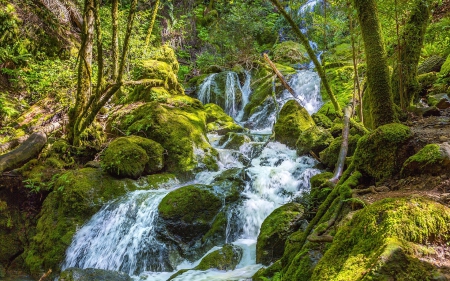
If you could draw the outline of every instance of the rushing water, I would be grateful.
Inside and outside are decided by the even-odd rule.
[[[212,134],[208,136],[210,143],[219,151],[219,172],[201,172],[196,176],[194,183],[212,184],[216,175],[230,168],[244,168],[246,175],[246,184],[243,194],[244,200],[234,208],[229,208],[227,216],[226,240],[243,248],[243,256],[235,271],[221,271],[212,269],[205,271],[190,270],[173,280],[247,280],[262,266],[255,261],[256,242],[262,222],[274,209],[288,202],[294,197],[309,190],[309,178],[320,172],[314,168],[315,160],[306,156],[298,157],[294,151],[279,143],[267,142],[269,135],[263,132],[269,132],[277,114],[265,104],[256,115],[268,122],[258,124],[258,130],[248,135],[251,141],[244,144],[237,150],[225,149],[218,144],[221,136]],[[62,267],[97,268],[123,271],[131,275],[136,280],[158,281],[166,280],[178,270],[193,268],[199,263],[201,259],[192,263],[188,261],[176,262],[176,271],[171,270],[173,264],[166,245],[157,239],[155,229],[158,215],[157,208],[165,194],[183,185],[173,183],[170,187],[166,185],[157,190],[135,191],[106,205],[85,224],[76,234],[66,254],[66,259]],[[311,114],[321,106],[318,75],[311,71],[300,71],[288,81],[297,93],[297,98]],[[241,120],[243,108],[248,101],[250,92],[250,74],[247,73],[245,82],[241,88],[241,82],[230,79],[228,86],[234,88],[239,85],[242,94],[242,104],[239,109],[230,101],[227,106],[236,119]],[[202,86],[205,94],[199,95],[207,102],[214,102],[206,89],[214,83],[214,74],[207,78]],[[288,100],[295,98],[286,92],[282,92],[277,101],[280,107]],[[234,97],[230,90],[229,98]]]

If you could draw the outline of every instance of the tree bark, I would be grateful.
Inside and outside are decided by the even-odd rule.
[[[380,23],[378,17],[378,12],[375,0],[354,0],[354,5],[357,11],[359,23],[360,23],[365,50],[367,67],[367,81],[369,89],[367,96],[369,110],[369,117],[371,117],[371,122],[367,122],[370,128],[371,124],[375,128],[385,124],[391,123],[396,121],[389,76],[389,71],[387,62],[387,58],[382,37]],[[364,115],[366,121],[368,116]]]
[[[392,76],[392,84],[394,99],[395,102],[400,105],[402,109],[406,109],[413,101],[419,90],[419,84],[417,80],[417,70],[426,30],[429,20],[431,12],[431,1],[417,0],[408,21],[401,36],[401,41],[398,47],[398,63]]]
[[[19,146],[10,152],[0,156],[0,174],[7,171],[17,168],[34,158],[38,155],[45,145],[47,141],[47,135],[43,132],[35,132],[25,141]]]
[[[113,82],[117,77],[118,75],[119,57],[119,51],[118,30],[118,0],[112,0],[111,8],[112,26],[112,63],[113,61],[112,70],[112,78]]]
[[[343,141],[342,142],[338,159],[333,177],[328,181],[332,182],[335,186],[336,185],[340,178],[343,172],[345,164],[345,160],[347,155],[348,149],[348,139],[349,135],[350,119],[352,110],[350,105],[349,105],[345,108],[344,113],[344,118],[343,116],[344,126],[342,132],[342,137]]]
[[[338,116],[342,116],[342,112],[340,106],[337,101],[328,82],[325,72],[317,58],[315,53],[311,47],[307,38],[301,31],[298,26],[283,8],[278,0],[270,0],[288,22],[291,26],[294,32],[300,40],[302,44],[303,44],[307,51],[308,55],[313,62],[325,88]]]
[[[150,40],[150,39],[153,29],[157,14],[159,8],[159,4],[160,0],[157,0],[154,6],[154,10],[153,11],[151,21],[148,29],[147,34],[145,41],[145,48],[149,48],[148,47]]]
[[[281,73],[279,71],[276,67],[275,65],[270,59],[267,54],[264,54],[263,56],[266,61],[275,73],[283,85],[291,94],[295,99],[298,99],[294,91],[288,84]],[[302,106],[304,105],[302,104],[301,104]]]

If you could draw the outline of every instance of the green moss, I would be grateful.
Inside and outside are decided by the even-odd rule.
[[[412,136],[411,130],[406,126],[397,123],[393,123],[381,126],[369,134],[365,135],[359,140],[353,159],[353,163],[356,169],[378,180],[381,180],[393,175],[400,171],[401,166],[408,156],[403,147]]]
[[[103,173],[99,169],[87,168],[78,170],[70,171],[60,176],[55,183],[55,187],[58,191],[51,192],[44,202],[41,210],[36,228],[36,234],[30,242],[30,246],[23,255],[27,266],[33,274],[37,276],[42,271],[46,271],[50,268],[56,273],[64,257],[66,248],[70,245],[73,236],[77,228],[82,225],[108,201],[118,197],[127,192],[138,188],[129,181],[119,181]]]
[[[136,107],[136,105],[130,106],[117,113],[109,121],[108,127],[113,129],[116,128],[123,132],[124,131],[130,134],[143,135],[161,144],[167,152],[165,163],[167,171],[179,173],[191,173],[195,172],[195,168],[202,168],[217,169],[217,164],[215,164],[215,160],[217,153],[211,146],[206,137],[206,113],[203,109],[202,105],[196,100],[183,95],[182,99],[174,99],[171,104],[160,104],[156,102],[147,103]]]
[[[306,110],[298,102],[294,100],[290,100],[285,104],[281,110],[277,121],[274,127],[275,136],[275,140],[285,144],[290,147],[295,147],[298,138],[302,132],[314,126],[314,121]]]
[[[307,54],[306,56],[306,51],[302,44],[296,42],[290,41],[285,41],[276,45],[275,46],[273,52],[273,60],[280,63],[294,64],[301,63],[305,63],[309,61]]]
[[[204,224],[212,221],[218,212],[222,205],[221,201],[214,193],[210,186],[196,184],[182,187],[171,192],[166,195],[158,206],[158,210],[161,217],[167,220],[177,220],[191,224],[196,222]],[[191,203],[195,201],[195,205]]]
[[[175,175],[171,174],[152,174],[154,175],[150,175],[141,178],[142,180],[142,184],[145,185],[146,189],[153,189],[168,188],[172,188],[176,183],[177,185],[178,181]]]
[[[331,183],[328,181],[333,177],[333,173],[329,172],[323,172],[325,173],[318,174],[312,177],[311,177],[310,181],[311,185],[310,196],[313,206],[314,206],[318,207],[326,198],[331,191],[332,187]]]
[[[314,270],[311,280],[389,280],[393,278],[397,280],[430,280],[433,273],[430,266],[420,261],[411,248],[411,243],[424,244],[436,241],[449,241],[450,237],[450,210],[442,205],[432,201],[421,198],[389,198],[375,203],[358,212],[350,221],[340,229],[334,238],[334,242]]]
[[[334,138],[328,131],[320,127],[314,126],[309,128],[301,133],[298,139],[296,144],[297,150],[297,155],[302,155],[308,153],[311,151],[317,155],[321,151],[330,145]]]
[[[258,236],[256,250],[256,262],[268,265],[282,257],[284,250],[285,242],[289,235],[295,231],[295,222],[298,221],[303,214],[303,208],[300,204],[294,203],[289,203],[274,210],[263,222]]]
[[[450,146],[446,143],[441,144],[428,144],[418,152],[406,160],[403,165],[401,172],[403,176],[425,174],[429,173],[435,175],[439,174],[443,172],[447,171],[450,166],[450,160],[449,156],[448,151],[450,151]]]
[[[442,77],[449,77],[450,75],[450,54],[446,59],[440,70],[439,75]]]
[[[233,132],[229,132],[219,140],[219,145],[226,149],[232,149],[239,150],[239,147],[246,143],[250,142],[251,140],[247,135],[243,134],[238,134]]]
[[[334,169],[338,159],[342,143],[342,136],[335,138],[328,147],[319,153],[320,161],[328,167]],[[353,136],[351,135],[349,136],[348,141],[348,148],[347,157],[351,157],[355,152],[357,146],[358,140],[362,137],[358,134]]]
[[[235,132],[239,133],[248,131],[241,126],[235,123],[235,121],[230,116],[225,113],[221,107],[215,104],[206,104],[204,106],[206,114],[207,132],[216,132],[220,134],[225,134],[229,132]]]
[[[321,113],[315,113],[311,115],[316,125],[327,129],[331,128],[331,127],[333,123],[327,116]]]
[[[213,268],[220,270],[234,270],[241,259],[243,250],[238,246],[231,244],[226,244],[220,249],[212,252],[205,256],[197,267],[194,268],[197,270],[207,270]]]

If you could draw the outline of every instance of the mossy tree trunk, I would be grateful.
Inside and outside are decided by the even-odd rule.
[[[389,76],[389,72],[386,53],[383,42],[377,8],[375,0],[354,0],[354,5],[357,11],[359,23],[360,23],[365,50],[367,67],[367,75],[368,91],[366,94],[369,110],[369,117],[371,117],[371,123],[375,128],[385,124],[391,123],[396,121],[394,106]]]
[[[154,6],[154,7],[150,24],[148,29],[147,34],[145,41],[145,48],[147,48],[149,44],[151,35],[153,30],[157,14],[159,7],[160,0],[157,0]]]
[[[117,79],[118,75],[119,59],[119,50],[118,29],[118,1],[120,0],[112,0],[111,6],[112,28],[112,64],[113,62],[112,69],[112,78],[113,80]]]
[[[342,112],[340,106],[337,101],[329,84],[324,70],[321,64],[318,60],[315,53],[311,47],[309,41],[306,37],[301,31],[298,26],[283,8],[278,0],[270,0],[288,22],[291,26],[294,32],[306,49],[309,57],[313,62],[325,88],[337,114],[342,115]]]
[[[125,36],[121,54],[119,61],[113,61],[113,65],[118,65],[118,69],[114,71],[109,79],[105,77],[104,69],[105,67],[103,57],[101,21],[99,12],[100,4],[100,0],[85,0],[84,19],[82,34],[82,44],[78,69],[78,80],[76,100],[74,107],[69,111],[68,140],[74,145],[80,145],[83,132],[92,124],[98,112],[120,88],[123,84],[138,84],[138,81],[124,82],[123,77],[126,59],[129,47],[129,43],[136,12],[137,0],[132,0],[129,11]],[[94,46],[94,31],[95,29],[96,47],[96,58],[98,66],[97,77],[97,84],[93,85],[92,80],[93,46]],[[115,15],[113,6],[112,11],[113,23]],[[148,81],[140,81],[147,84]],[[150,83],[154,83],[156,81],[150,81]]]
[[[400,38],[398,57],[399,55],[397,67],[394,70],[392,78],[392,85],[394,100],[403,109],[407,108],[413,101],[419,90],[419,84],[417,80],[417,72],[418,64],[426,30],[430,18],[431,2],[432,1],[416,0],[409,19]]]

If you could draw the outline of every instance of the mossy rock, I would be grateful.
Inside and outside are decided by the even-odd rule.
[[[36,228],[36,233],[30,242],[30,245],[23,255],[26,265],[34,276],[40,276],[42,271],[46,271],[50,268],[56,273],[59,269],[60,265],[64,258],[66,249],[70,244],[78,226],[81,226],[89,219],[105,204],[109,201],[125,194],[126,192],[138,189],[138,186],[127,180],[117,180],[98,169],[90,168],[82,168],[84,169],[70,171],[63,174],[56,180],[54,184],[57,191],[50,193],[44,202],[41,210]]]
[[[246,143],[250,142],[252,140],[247,136],[248,135],[231,132],[229,132],[219,140],[219,145],[226,149],[230,149],[239,150],[239,147]]]
[[[142,135],[161,144],[163,148],[167,151],[167,155],[165,159],[165,167],[168,172],[183,174],[191,174],[198,170],[203,169],[216,170],[218,167],[216,161],[217,151],[211,147],[206,137],[206,114],[201,103],[197,100],[186,96],[178,96],[178,98],[171,98],[167,104],[161,104],[157,102],[153,102],[142,104],[133,104],[128,106],[117,112],[108,122],[108,126],[109,130],[114,132],[115,128],[121,131],[129,134]]]
[[[274,210],[263,222],[258,236],[256,248],[256,262],[264,265],[268,265],[281,258],[284,252],[285,242],[289,235],[298,229],[299,224],[297,223],[300,219],[304,212],[303,208],[300,204],[294,203],[289,203]]]
[[[74,268],[68,268],[62,272],[59,278],[60,281],[131,281],[133,280],[128,274],[121,272],[109,270],[90,268],[86,269]]]
[[[299,137],[296,144],[297,150],[297,154],[300,155],[306,154],[311,151],[317,155],[323,150],[329,146],[334,139],[330,132],[325,129],[321,127],[314,126],[302,132]]]
[[[102,156],[102,166],[112,175],[120,177],[124,177],[137,178],[142,175],[147,165],[149,170],[153,170],[157,171],[163,168],[162,160],[163,148],[157,143],[151,140],[150,140],[135,136],[133,137],[124,137],[115,139],[105,150]],[[149,166],[149,156],[146,150],[151,151],[155,148],[154,152],[158,151],[155,157],[159,158],[159,164],[156,160],[154,167],[152,162]],[[145,149],[141,146],[145,146]],[[153,156],[155,153],[151,153]]]
[[[330,118],[328,118],[325,114],[319,113],[315,113],[311,115],[316,125],[324,128],[327,129],[332,128],[330,127],[334,124],[333,123]]]
[[[279,63],[296,64],[301,64],[309,62],[309,58],[306,54],[306,50],[302,44],[292,41],[285,41],[278,44],[274,47],[273,54],[273,60]]]
[[[229,132],[237,132],[239,133],[248,131],[236,123],[233,118],[226,114],[221,107],[215,104],[210,103],[204,105],[205,110],[206,114],[207,130],[208,133],[214,132],[220,134],[225,134]]]
[[[428,95],[427,94],[427,92],[431,89],[433,85],[436,81],[438,77],[437,76],[435,72],[430,72],[432,73],[425,73],[417,76],[417,79],[420,86],[419,94],[422,96]]]
[[[427,97],[427,101],[430,106],[434,106],[438,109],[445,109],[450,108],[450,99],[448,94],[446,93],[441,93],[443,94],[428,95]]]
[[[423,61],[418,67],[417,74],[420,75],[432,72],[438,72],[442,69],[441,68],[445,61],[445,59],[438,55],[433,55]]]
[[[298,138],[302,132],[310,128],[315,125],[313,120],[305,108],[302,107],[298,102],[294,100],[290,100],[285,104],[281,110],[277,121],[274,127],[275,136],[275,140],[281,143],[285,144],[289,147],[294,148]]]
[[[166,44],[164,44],[159,48],[155,50],[152,50],[152,58],[155,60],[167,63],[171,68],[174,73],[177,74],[179,70],[179,64],[175,53],[173,49],[170,45]]]
[[[407,142],[411,139],[412,135],[410,128],[404,125],[396,123],[382,125],[375,130],[363,136],[359,141],[353,157],[353,163],[356,169],[365,174],[377,180],[381,180],[391,176],[399,172],[404,161],[410,156],[408,147],[406,146]]]
[[[315,268],[310,280],[432,280],[436,273],[435,267],[420,259],[421,253],[435,251],[431,248],[427,249],[427,245],[439,242],[445,243],[450,241],[450,209],[433,201],[418,197],[410,197],[408,198],[388,198],[374,203],[356,213],[348,223],[341,227],[334,237],[333,242]]]
[[[319,155],[321,162],[329,168],[334,169],[338,159],[342,143],[342,138],[341,136],[334,139],[327,148],[320,152]],[[348,139],[348,146],[347,157],[351,157],[355,152],[357,146],[358,140],[362,137],[357,134],[355,135],[350,135]]]
[[[311,203],[314,207],[319,207],[322,202],[325,201],[326,198],[331,191],[333,187],[329,180],[333,177],[333,173],[329,172],[326,172],[312,176],[310,180],[311,185],[310,196]]]
[[[222,206],[222,202],[219,197],[215,194],[211,186],[196,184],[182,187],[172,191],[163,198],[158,207],[159,215],[169,234],[179,240],[185,243],[191,242],[202,237],[210,228],[212,222]]]
[[[450,145],[447,143],[440,144],[429,144],[412,156],[407,159],[403,165],[401,172],[403,176],[426,174],[438,175],[445,172],[449,171],[450,167]]]
[[[242,257],[243,251],[241,247],[231,244],[225,244],[221,249],[214,251],[210,253],[202,259],[199,265],[195,267],[195,270],[207,270],[212,268],[220,270],[234,270],[239,263]]]
[[[235,202],[241,198],[241,194],[244,190],[246,185],[245,178],[246,177],[245,170],[241,168],[232,168],[225,171],[215,177],[212,184],[217,193],[221,194],[225,199],[225,203],[231,203]]]

